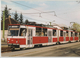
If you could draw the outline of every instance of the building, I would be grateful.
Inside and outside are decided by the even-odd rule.
[[[5,20],[5,30],[9,29],[8,28],[8,26],[10,23],[11,21],[11,24],[21,24],[19,22],[11,18],[10,17],[10,21],[7,17]],[[1,30],[3,30],[3,19],[1,22]]]
[[[5,35],[5,41],[6,41],[8,33],[8,26],[10,23],[13,24],[21,24],[19,22],[11,18],[10,17],[10,21],[9,18],[6,18],[5,21],[5,32],[4,37]],[[3,41],[3,36],[2,38],[3,34],[3,19],[1,22],[1,38]]]

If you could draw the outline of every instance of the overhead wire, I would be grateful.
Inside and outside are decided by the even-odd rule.
[[[46,19],[46,20],[51,20],[43,17],[42,15],[40,18]],[[43,22],[45,21],[34,19],[35,20]],[[57,16],[57,18],[61,18],[62,19],[62,18]],[[15,11],[15,10],[11,9],[12,11]],[[43,12],[43,13],[47,13],[47,12]],[[49,11],[49,12],[52,12],[52,11]],[[32,15],[32,16],[35,16],[35,15]],[[32,18],[29,18],[29,19],[32,19]],[[22,14],[24,14],[23,12]],[[37,17],[39,17],[38,15]],[[17,11],[20,12],[20,11]],[[26,18],[28,18],[26,17]],[[13,14],[13,13],[12,13]],[[20,13],[19,13],[20,14]],[[30,14],[31,15],[31,14]],[[24,17],[24,16],[23,16]],[[46,21],[47,22],[47,21]],[[49,22],[50,22],[50,21]]]
[[[29,6],[23,5],[23,4],[12,1],[11,2],[24,6],[25,7],[26,7],[39,11],[41,12],[39,13],[46,13],[42,11],[31,7]],[[55,12],[54,10],[53,12]],[[51,15],[50,13],[49,15]],[[53,16],[53,15],[52,14],[52,16]]]
[[[12,1],[10,2],[12,2],[23,6],[34,9],[35,10],[39,11],[43,13],[46,13],[44,12],[43,12],[40,10],[33,8],[29,6],[23,5],[23,4]],[[50,14],[48,15],[55,16],[51,14]],[[58,18],[62,18],[57,16],[56,16]],[[27,14],[26,12],[25,14]],[[35,12],[34,14],[36,14]],[[54,13],[55,13],[55,12],[54,11]],[[29,13],[28,12],[28,14],[29,14]],[[66,19],[66,21],[67,21],[67,20]]]
[[[21,4],[13,1],[10,2],[12,2],[23,6],[34,9],[34,10],[41,11],[34,8]]]
[[[23,6],[34,9],[35,10],[42,12],[40,13],[21,13],[24,14],[36,14],[47,13],[54,12],[55,14],[55,11],[43,12],[40,10],[38,10],[34,8],[21,4],[13,1],[11,1],[11,2],[22,5]],[[50,15],[54,16],[55,15],[49,14]],[[58,18],[62,18],[57,16],[56,16]],[[66,19],[66,21],[67,21],[67,20]]]
[[[36,9],[29,6],[23,5],[23,4],[12,1],[10,2],[12,2],[23,6],[34,9],[35,10],[39,11],[43,13],[47,13],[46,12],[42,12],[41,10]],[[25,14],[42,14],[40,13],[22,13]],[[56,16],[58,17],[56,18],[62,18],[60,17]],[[54,15],[50,14],[48,15],[52,15],[52,16]],[[67,20],[66,19],[66,21],[67,21]]]
[[[40,19],[41,18],[49,20],[51,19],[43,18],[41,15]],[[50,11],[48,12],[44,12],[42,13],[47,13],[52,12],[54,11]],[[13,11],[16,11],[12,9],[10,9]],[[30,15],[32,14],[30,13],[29,13]],[[36,15],[31,15],[34,16]],[[11,14],[13,14],[12,12]],[[24,14],[23,12],[22,14]],[[37,17],[39,17],[38,15]],[[20,12],[20,11],[19,10],[19,12]],[[39,19],[39,21],[40,21],[40,20]]]
[[[61,18],[61,20],[64,20],[63,18],[57,16],[55,16],[60,19]],[[42,15],[40,18],[47,19],[47,20],[51,20],[43,17]],[[49,13],[49,12],[53,12],[53,11],[50,11],[48,12]],[[16,11],[12,9],[12,11]],[[47,12],[43,12],[43,13],[47,13]],[[18,11],[19,13],[20,11]],[[24,14],[23,12],[22,14]],[[31,13],[29,13],[31,15]],[[38,20],[39,22],[40,20]],[[66,20],[67,22],[68,20]],[[32,15],[35,16],[35,15]],[[41,20],[41,21],[43,21]],[[33,14],[33,13],[32,13]],[[53,16],[53,15],[52,15]],[[39,17],[39,16],[38,16]],[[36,19],[37,20],[37,19]]]

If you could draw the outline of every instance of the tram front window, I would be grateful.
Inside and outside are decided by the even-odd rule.
[[[10,28],[8,32],[8,36],[18,36],[19,29],[17,28]]]
[[[26,30],[27,32],[26,28],[20,28],[20,32],[19,36],[26,36]]]

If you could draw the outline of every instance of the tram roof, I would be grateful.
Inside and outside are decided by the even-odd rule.
[[[47,25],[39,26],[31,25],[19,24],[9,24],[9,26],[21,26],[19,25],[28,26],[36,27],[43,28],[54,29],[59,29],[54,27],[53,26]],[[58,30],[68,31],[72,32],[76,32],[77,31],[70,30],[66,30],[60,29]]]

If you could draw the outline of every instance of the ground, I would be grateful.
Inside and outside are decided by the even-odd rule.
[[[41,47],[33,48],[29,48],[21,50],[16,50],[14,51],[1,53],[2,58],[3,57],[7,56],[8,57],[80,57],[80,42],[75,42],[73,43],[69,43],[58,45],[54,45]]]

